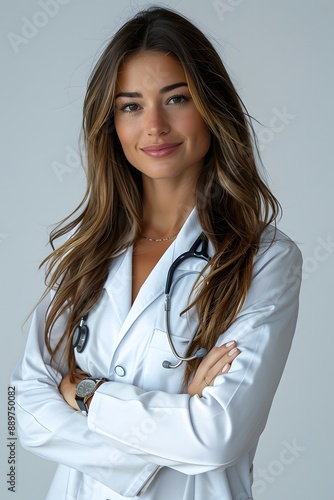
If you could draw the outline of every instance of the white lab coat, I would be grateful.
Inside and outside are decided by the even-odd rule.
[[[49,356],[42,340],[47,298],[35,311],[25,352],[13,374],[12,383],[16,386],[19,435],[22,445],[30,451],[60,464],[46,500],[115,500],[140,495],[141,500],[204,500],[251,500],[252,464],[259,437],[265,426],[269,410],[289,352],[297,318],[301,254],[296,245],[278,230],[275,243],[268,247],[274,229],[268,228],[262,237],[262,245],[255,258],[253,281],[245,303],[236,321],[218,340],[217,345],[236,339],[241,353],[234,361],[228,374],[217,376],[213,385],[204,389],[202,397],[191,397],[181,391],[184,365],[174,370],[161,367],[164,360],[176,361],[170,350],[165,332],[164,313],[164,289],[167,272],[174,259],[191,247],[201,231],[197,215],[194,209],[176,239],[160,260],[142,287],[131,308],[132,247],[121,254],[112,265],[101,299],[89,315],[88,322],[90,337],[84,352],[76,354],[77,364],[94,377],[107,377],[110,381],[102,385],[94,395],[88,417],[68,406],[59,393],[57,388],[66,369],[62,363],[59,372],[49,364]],[[181,315],[195,278],[206,262],[198,259],[188,259],[176,270],[171,305],[171,330],[175,347],[180,354],[184,354],[195,330],[197,318],[194,310]],[[60,320],[54,330],[55,335],[61,335],[62,325]],[[177,282],[177,278],[190,270],[194,271]],[[214,252],[209,244],[209,254]]]

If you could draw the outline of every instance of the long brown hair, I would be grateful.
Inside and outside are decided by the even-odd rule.
[[[202,32],[180,14],[165,8],[151,7],[132,18],[116,33],[101,55],[90,77],[83,110],[83,134],[87,166],[87,189],[84,198],[76,210],[51,232],[50,239],[53,251],[40,265],[47,263],[46,277],[47,291],[55,288],[55,295],[49,307],[45,327],[45,343],[53,359],[64,342],[70,372],[73,376],[75,365],[72,343],[73,332],[81,317],[95,305],[99,299],[112,262],[115,256],[132,244],[141,231],[142,201],[141,175],[125,158],[114,127],[114,99],[118,70],[127,55],[145,51],[171,54],[179,60],[184,69],[191,94],[196,106],[207,124],[211,133],[211,145],[200,172],[195,195],[197,212],[203,231],[212,242],[216,252],[207,269],[207,277],[197,289],[191,307],[197,307],[199,319],[198,329],[189,349],[189,354],[201,346],[209,350],[215,345],[218,338],[234,321],[243,304],[252,279],[253,258],[258,249],[260,237],[265,227],[275,220],[281,207],[259,174],[254,153],[255,144],[251,118],[236,91],[216,50]],[[54,324],[66,311],[67,323],[62,338],[53,348],[51,338]],[[70,238],[58,248],[54,249],[54,240],[73,230]],[[200,361],[188,363],[185,379],[186,384]]]

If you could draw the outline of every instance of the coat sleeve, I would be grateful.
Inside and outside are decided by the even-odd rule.
[[[46,310],[50,299],[45,299],[38,307],[34,314],[24,355],[12,374],[11,385],[15,386],[16,394],[18,435],[21,443],[24,448],[42,457],[68,466],[86,474],[120,494],[129,497],[135,496],[150,480],[159,467],[146,461],[142,458],[119,450],[101,435],[89,429],[87,425],[87,417],[80,412],[74,410],[66,403],[60,394],[58,388],[65,370],[60,367],[58,372],[51,366],[49,355],[46,350],[44,342],[44,327]]]
[[[95,394],[90,407],[88,425],[90,429],[103,435],[120,450],[160,465],[167,466],[187,474],[195,474],[213,470],[223,470],[234,463],[255,446],[264,428],[273,399],[287,359],[296,325],[302,260],[300,251],[290,239],[272,243],[269,248],[260,250],[254,265],[253,280],[244,305],[237,319],[218,341],[217,346],[229,340],[236,340],[241,353],[233,362],[231,369],[227,374],[216,377],[214,386],[205,388],[201,398],[196,395],[191,397],[186,394],[169,394],[158,391],[145,392],[137,387],[116,382],[108,382],[102,385]]]

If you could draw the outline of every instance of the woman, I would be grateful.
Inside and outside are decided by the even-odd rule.
[[[87,191],[76,218],[51,235],[51,245],[57,237],[70,233],[66,242],[48,256],[47,290],[34,315],[26,351],[12,378],[17,389],[19,434],[23,447],[60,464],[49,492],[47,499],[116,499],[139,496],[144,499],[251,500],[252,466],[255,451],[287,358],[296,324],[299,282],[291,286],[290,273],[301,265],[301,255],[295,244],[273,226],[280,206],[258,173],[252,147],[249,118],[213,46],[199,30],[179,14],[163,8],[151,8],[136,15],[117,32],[101,56],[93,72],[85,98],[83,126],[88,170]],[[192,255],[172,262],[191,249]],[[191,361],[179,363],[185,357]]]

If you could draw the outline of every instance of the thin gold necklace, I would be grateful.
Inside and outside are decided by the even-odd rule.
[[[162,238],[153,238],[142,235],[140,236],[144,239],[148,241],[155,242],[162,242],[170,240],[174,238],[178,235],[178,232],[168,237]]]

